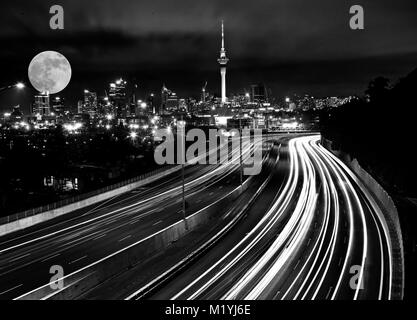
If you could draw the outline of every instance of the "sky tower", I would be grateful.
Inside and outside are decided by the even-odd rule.
[[[220,57],[218,61],[220,65],[221,77],[221,100],[222,104],[226,103],[226,66],[229,60],[226,56],[226,52],[224,42],[224,24],[222,20],[222,44],[220,52]]]

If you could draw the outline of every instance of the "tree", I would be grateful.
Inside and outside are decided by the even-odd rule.
[[[365,92],[368,98],[371,103],[377,103],[385,101],[386,98],[390,89],[390,80],[384,77],[377,77],[369,83],[368,89]]]

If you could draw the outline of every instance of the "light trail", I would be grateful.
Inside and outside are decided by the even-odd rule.
[[[357,299],[369,293],[361,287],[369,284],[369,260],[373,257],[372,263],[380,264],[377,299],[391,299],[392,265],[390,240],[383,216],[370,195],[363,190],[359,195],[357,188],[364,190],[363,186],[346,165],[319,144],[319,135],[290,139],[288,144],[289,162],[289,175],[274,202],[255,227],[221,258],[175,294],[171,299],[199,299],[208,295],[222,299],[265,299],[281,296],[280,299]],[[356,288],[350,288],[350,269],[351,265],[360,265]],[[219,285],[233,274],[238,269],[239,275],[224,292],[225,285]],[[384,281],[384,270],[389,270],[389,281]],[[341,234],[348,231],[347,244]],[[388,294],[383,293],[384,286],[388,288]],[[318,199],[323,199],[321,205],[317,206]],[[375,250],[374,245],[376,240],[379,250]],[[319,231],[314,231],[318,221]],[[263,243],[271,242],[266,248]],[[385,255],[389,257],[387,266]],[[344,263],[341,267],[340,255]],[[245,264],[249,268],[239,268]],[[368,280],[364,282],[366,273]],[[384,247],[388,252],[384,254]]]
[[[26,246],[36,241],[45,240],[50,237],[55,237],[65,231],[71,231],[66,237],[63,233],[61,237],[62,241],[61,248],[53,251],[60,255],[64,251],[99,237],[101,239],[109,235],[110,232],[132,224],[129,216],[137,217],[138,209],[147,210],[148,206],[142,206],[146,204],[153,206],[156,204],[155,199],[163,199],[167,202],[172,202],[171,198],[175,198],[175,193],[182,189],[178,186],[139,201],[106,213],[78,224],[59,230],[52,234],[21,243],[16,246],[3,249],[3,251],[8,251],[22,246]],[[215,166],[205,166],[200,176],[186,183],[187,198],[195,194],[203,192],[239,170],[238,164],[231,162]],[[132,238],[133,243],[128,243],[122,248],[115,247],[109,254],[89,262],[88,260],[87,265],[81,266],[76,270],[66,275],[58,280],[66,280],[71,279],[70,284],[64,288],[67,288],[79,280],[73,281],[75,275],[82,275],[88,269],[148,239],[181,222],[181,220],[178,216],[177,222],[167,226],[161,226],[162,222],[157,226],[161,225],[160,230],[144,237],[138,240]],[[4,274],[16,271],[35,262],[43,261],[46,256],[50,258],[50,244],[44,244],[29,249],[30,252],[38,252],[43,249],[47,250],[46,255],[41,255],[38,259],[34,259],[24,264],[20,264],[15,268],[10,269]],[[189,218],[208,208],[215,205],[221,200],[226,198],[241,187],[240,186],[227,192],[220,198],[215,200],[189,216]],[[250,157],[251,153],[255,151],[251,143],[248,142],[243,144],[242,152],[244,161]],[[33,293],[39,290],[46,290],[50,284],[46,284],[21,295],[14,299],[24,298]],[[48,294],[49,298],[59,293],[60,290]],[[236,148],[232,152],[232,156],[241,151]],[[126,242],[130,241],[130,237],[125,237],[122,242]],[[126,222],[121,223],[121,218],[129,218]],[[86,227],[77,231],[75,229],[80,226]],[[149,215],[146,211],[142,216]],[[262,144],[255,147],[262,148]],[[85,232],[85,236],[80,236]]]

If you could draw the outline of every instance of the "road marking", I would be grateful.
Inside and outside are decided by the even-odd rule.
[[[340,266],[342,261],[342,258],[340,258],[338,264],[338,266]]]
[[[78,259],[72,261],[68,264],[73,264],[74,263],[82,260],[86,258],[88,256],[86,255]]]
[[[277,300],[278,297],[281,291],[280,290],[278,291],[277,292],[274,297],[273,300]]]
[[[106,236],[107,234],[106,233],[97,237],[93,238],[93,241],[97,240]]]
[[[30,254],[31,253],[27,254],[14,258],[9,260],[9,262],[13,262],[24,258],[30,255]]]
[[[209,196],[211,196],[215,193],[213,192],[211,192],[210,191]]]
[[[219,189],[222,189],[223,187],[224,186],[219,186]]]
[[[327,300],[333,288],[334,287],[330,287],[325,299]]]
[[[82,217],[94,212],[95,211],[101,208],[105,205],[113,200],[119,196],[117,195],[115,196],[114,196],[100,204],[99,204],[93,208],[82,215],[80,216]]]
[[[159,221],[153,224],[153,226],[155,226],[163,222],[163,220],[159,220]]]
[[[293,269],[294,270],[295,270],[300,262],[300,259],[299,259]]]
[[[42,262],[44,262],[56,257],[60,255],[60,253],[53,255],[46,258],[41,261]]]
[[[121,242],[131,237],[131,235],[129,235],[125,237],[117,241],[120,242]]]
[[[306,246],[308,247],[311,241],[311,239],[310,237]]]
[[[11,291],[22,286],[23,286],[23,284],[19,284],[21,285],[18,285],[14,287],[0,293],[0,295],[2,295]]]

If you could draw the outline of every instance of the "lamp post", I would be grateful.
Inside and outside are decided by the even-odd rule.
[[[241,189],[243,192],[243,164],[242,145],[242,121],[241,110],[242,106],[240,106],[239,111],[239,137],[240,141],[239,145],[240,151],[240,183]]]
[[[183,119],[183,114],[181,114],[181,123],[180,127],[181,137],[181,151],[182,179],[182,208],[183,218],[185,223],[185,227],[187,231],[188,229],[188,224],[186,216],[186,211],[185,190],[185,123]]]
[[[0,92],[1,92],[11,89],[16,88],[20,90],[24,88],[25,88],[25,84],[21,82],[18,82],[18,83],[11,85],[0,88]]]

